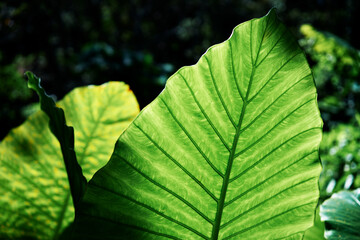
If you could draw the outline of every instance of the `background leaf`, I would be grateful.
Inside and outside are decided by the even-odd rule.
[[[333,194],[331,198],[327,200],[322,204],[320,208],[320,212],[321,220],[325,222],[326,229],[325,234],[326,239],[335,240],[341,239],[344,240],[355,240],[360,239],[360,189],[351,192],[349,191],[342,191],[338,193]]]
[[[360,131],[360,121],[354,121],[350,124],[340,124],[330,132],[324,133],[323,139],[321,145],[320,152],[323,169],[320,178],[320,187],[321,197],[323,200],[331,197],[332,194],[340,191],[341,190],[353,190],[360,187]]]
[[[196,65],[182,68],[168,80],[165,89],[137,118],[120,137],[110,161],[105,167],[96,173],[90,182],[76,217],[74,238],[99,239],[281,239],[302,239],[303,231],[312,225],[319,192],[318,181],[320,166],[318,153],[322,123],[316,101],[316,91],[310,69],[302,52],[295,40],[277,18],[272,10],[266,17],[249,21],[236,27],[230,39],[209,49],[200,59]]]
[[[7,238],[30,237],[41,239],[56,239],[63,229],[73,220],[74,214],[67,177],[62,158],[59,144],[48,128],[48,117],[40,111],[30,117],[24,124],[10,132],[0,145],[0,205],[2,214],[0,216],[0,238]],[[104,165],[112,152],[114,144],[121,133],[138,113],[139,108],[135,98],[127,85],[119,82],[110,82],[100,86],[92,86],[76,88],[57,104],[64,109],[68,124],[75,128],[75,148],[78,160],[83,170],[84,175],[88,179],[93,175],[95,171]]]

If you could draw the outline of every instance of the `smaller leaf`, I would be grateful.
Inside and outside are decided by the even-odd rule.
[[[66,235],[69,225],[74,219],[74,209],[63,159],[59,142],[49,129],[49,119],[44,111],[38,111],[32,115],[20,126],[12,130],[0,143],[0,239],[59,239],[60,234],[66,229],[61,239],[69,239]],[[115,143],[119,136],[139,112],[139,107],[134,95],[127,85],[122,82],[109,82],[99,86],[87,86],[76,88],[55,104],[64,110],[67,123],[74,128],[75,138],[75,150],[78,161],[82,168],[85,179],[90,179],[97,170],[105,165],[111,155]]]
[[[28,86],[37,92],[39,96],[41,109],[48,115],[49,119],[49,125],[51,131],[59,141],[67,172],[69,181],[71,194],[73,199],[74,207],[76,207],[76,205],[80,200],[84,194],[87,182],[85,177],[83,175],[82,170],[80,166],[77,161],[76,156],[74,149],[74,129],[66,125],[66,122],[64,112],[61,108],[56,107],[55,103],[52,98],[47,95],[44,90],[40,85],[40,79],[30,72],[26,72],[28,79]]]
[[[325,238],[331,240],[340,239],[353,240],[360,239],[360,188],[352,192],[346,191],[342,191],[338,193],[333,194],[331,198],[327,200],[321,205],[320,210],[320,216],[322,221],[325,221]]]

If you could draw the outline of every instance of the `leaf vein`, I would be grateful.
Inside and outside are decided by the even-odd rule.
[[[40,165],[43,170],[48,176],[49,178],[53,179],[56,184],[61,187],[61,186],[57,178],[51,172],[46,166],[45,167],[40,159],[39,161],[38,159],[37,164]],[[32,127],[34,132],[40,132],[44,130],[42,124],[35,124],[31,125],[31,129]],[[54,155],[61,159],[62,159],[62,155],[61,157],[56,150],[56,149],[53,144],[48,144],[49,148],[53,151]],[[21,142],[20,142],[15,134],[12,135],[12,136],[15,141],[18,145],[21,145]],[[51,136],[50,137],[50,139],[47,139],[50,143],[52,139],[51,138],[55,138],[51,133],[47,136]],[[44,112],[44,116],[46,116]],[[44,140],[46,141],[45,138]],[[47,121],[46,119],[45,121]],[[21,175],[20,173],[19,175]]]
[[[137,172],[143,177],[150,182],[156,186],[162,189],[172,195],[176,198],[183,202],[184,204],[188,206],[193,210],[200,216],[211,224],[213,224],[213,221],[210,219],[203,213],[188,201],[173,191],[164,186],[152,179],[150,177],[143,173],[129,162],[124,158],[118,154],[114,153],[117,156],[121,159],[129,166]],[[111,175],[107,174],[108,176],[112,177]]]
[[[291,57],[284,63],[280,66],[278,70],[276,71],[275,72],[266,82],[256,93],[250,100],[247,101],[250,102],[257,96],[258,96],[258,94],[262,92],[262,91],[265,87],[280,70],[285,66],[293,59],[302,52],[299,52],[297,53]]]
[[[265,56],[255,67],[258,68],[262,63],[268,56],[279,42],[280,42],[281,38],[285,35],[286,31],[285,29],[279,38],[269,51]]]
[[[178,125],[186,135],[188,138],[192,143],[200,154],[202,155],[205,160],[216,173],[223,178],[224,176],[224,174],[219,171],[216,167],[209,159],[204,153],[201,149],[197,144],[193,138],[187,131],[185,128],[175,116],[165,101],[160,97],[159,99],[161,100],[167,109],[171,116]]]
[[[137,125],[134,123],[135,126],[152,142],[164,155],[176,165],[185,173],[199,185],[203,190],[217,202],[218,200],[212,192],[199,180],[183,166],[169,154],[160,146],[142,129]]]
[[[234,127],[235,129],[236,127],[236,125],[227,107],[226,106],[222,96],[219,90],[213,75],[209,61],[205,53],[204,57],[207,63],[209,70],[211,78],[218,96],[223,107],[230,121]]]
[[[100,219],[120,226],[123,226],[135,229],[139,231],[141,231],[155,235],[163,237],[166,237],[170,239],[181,240],[181,239],[174,236],[169,235],[164,233],[160,233],[146,228],[124,223],[114,221],[110,219],[99,216],[97,216],[95,217],[89,214],[83,213],[81,213],[81,215],[92,218]],[[119,236],[116,236],[115,239],[118,239]],[[83,236],[82,234],[81,236]]]
[[[286,116],[283,118],[277,123],[268,131],[259,138],[254,142],[247,147],[236,154],[235,153],[235,158],[241,155],[249,149],[251,148],[258,143],[264,138],[271,132],[275,129],[284,121],[294,113],[302,107],[311,102],[315,100],[314,99],[310,99],[296,108]]]
[[[304,207],[311,204],[314,204],[314,202],[310,202],[310,203],[303,204],[292,208],[285,211],[279,214],[273,216],[267,219],[256,224],[241,230],[241,231],[236,232],[224,238],[224,240],[232,238],[250,230],[271,220],[292,211],[302,207]]]
[[[299,159],[295,161],[289,165],[279,171],[268,177],[263,181],[246,190],[246,191],[235,197],[226,203],[224,208],[231,204],[242,197],[243,196],[255,189],[266,182],[292,166],[296,164],[304,159],[308,156],[312,154],[318,150],[316,150],[309,153],[308,153]],[[250,167],[254,168],[253,167],[255,164],[257,165],[260,162],[264,160],[264,158],[260,160]]]
[[[18,176],[19,176],[23,179],[28,182],[36,189],[37,189],[46,197],[52,202],[56,205],[59,206],[60,206],[59,202],[55,201],[51,196],[44,191],[44,189],[37,184],[32,179],[27,177],[25,174],[21,174],[21,173],[17,171],[18,169],[6,161],[2,161],[2,163],[6,165],[10,168],[15,172],[16,172]]]
[[[195,229],[161,212],[148,205],[138,201],[130,197],[120,193],[104,187],[105,186],[99,186],[94,183],[92,183],[92,186],[102,189],[109,192],[110,193],[116,195],[125,199],[133,203],[150,211],[176,224],[177,224],[203,238],[203,239],[207,239],[209,238]]]
[[[250,32],[249,36],[250,40],[249,38],[250,46],[250,50],[251,62],[253,66],[254,64],[254,63],[252,51],[252,27],[253,21],[254,20],[250,21]]]
[[[0,209],[5,212],[8,212],[12,214],[11,216],[16,215],[20,216],[22,219],[26,219],[30,221],[29,222],[37,224],[35,225],[38,226],[42,226],[46,229],[49,229],[50,227],[49,225],[45,224],[45,222],[39,220],[33,217],[29,214],[23,214],[23,213],[19,211],[14,211],[10,209],[12,208],[4,207],[0,205]],[[4,220],[3,224],[5,222]],[[8,222],[7,220],[6,222]]]
[[[257,119],[262,116],[262,114],[268,110],[269,109],[270,109],[273,104],[274,104],[283,96],[296,85],[306,78],[307,77],[311,75],[311,73],[307,75],[296,82],[280,95],[267,107],[260,113],[258,113],[260,114],[251,121],[253,122],[251,122],[241,130],[242,132],[246,130],[249,127],[255,122],[256,122]]]
[[[293,136],[282,143],[272,150],[262,158],[258,161],[252,165],[250,166],[239,174],[230,180],[230,182],[234,181],[235,180],[243,175],[248,171],[250,170],[258,164],[267,157],[269,156],[279,148],[302,134],[303,134],[309,131],[319,129],[321,130],[323,128],[319,127],[314,127],[309,129],[308,129],[301,132]]]
[[[243,102],[245,103],[245,100],[241,92],[240,88],[238,84],[237,77],[236,78],[234,63],[233,54],[231,42],[232,41],[228,40],[230,49],[230,54],[231,58],[230,58],[232,65],[231,64],[232,68],[232,71],[234,80],[239,94]]]
[[[30,199],[28,199],[22,195],[13,190],[5,185],[2,185],[1,187],[7,190],[13,194],[19,197],[20,198],[25,202],[30,202],[28,203],[39,210],[39,212],[40,212],[47,216],[51,219],[55,221],[57,220],[53,217],[53,216],[49,214],[49,212],[44,211],[40,206],[36,204]]]
[[[263,32],[263,33],[259,47],[257,52],[256,57],[255,63],[253,63],[253,67],[254,65],[256,69],[256,64],[258,60],[260,51],[261,50],[264,38],[269,24],[268,25],[269,20],[267,19],[264,31]],[[250,35],[250,44],[251,42],[251,33]],[[252,49],[251,47],[250,49]],[[252,24],[252,21],[251,22]]]
[[[230,220],[222,225],[220,228],[224,228],[238,219],[248,213],[254,210],[272,199],[276,198],[276,197],[285,192],[289,190],[307,182],[311,180],[316,179],[316,177],[312,177],[312,178],[307,179],[292,185],[282,190],[269,198],[268,198],[256,205],[250,208],[244,212]]]
[[[298,234],[303,233],[305,232],[303,231],[298,231],[300,232],[296,232],[292,234],[282,237],[274,239],[275,240],[285,239]]]
[[[184,77],[180,72],[178,72],[181,77],[184,81],[192,96],[198,107],[209,124],[212,128],[215,133],[216,133],[218,137],[221,141],[225,148],[230,152],[230,148],[229,147],[226,143],[224,139],[217,129],[216,128],[204,110],[198,100],[195,96],[194,93],[190,87],[188,83]]]

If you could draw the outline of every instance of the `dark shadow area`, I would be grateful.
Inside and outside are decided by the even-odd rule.
[[[359,42],[356,37],[356,23],[360,22],[358,11],[360,3],[354,0],[340,1],[320,0],[308,1],[265,0],[261,1],[236,0],[222,1],[179,1],[175,0],[165,1],[119,1],[113,0],[69,1],[13,1],[8,0],[0,2],[0,121],[2,125],[0,132],[0,140],[4,137],[12,127],[19,125],[34,109],[29,103],[38,101],[34,94],[27,90],[23,74],[27,70],[32,71],[43,79],[42,86],[51,94],[60,99],[74,87],[91,84],[101,84],[108,81],[123,81],[130,85],[142,108],[152,101],[162,90],[167,78],[182,66],[194,64],[210,45],[224,41],[235,26],[247,20],[265,15],[271,7],[276,7],[280,17],[298,38],[302,38],[298,28],[304,23],[309,23],[318,29],[330,32],[342,38],[355,48],[360,48]],[[340,112],[334,119],[341,122],[344,113]]]

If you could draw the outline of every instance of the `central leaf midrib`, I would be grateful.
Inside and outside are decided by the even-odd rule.
[[[234,139],[231,151],[229,158],[227,167],[225,175],[224,175],[222,187],[219,201],[218,202],[217,211],[215,219],[215,221],[212,233],[211,239],[215,240],[218,239],[218,236],[220,228],[220,224],[223,211],[227,189],[229,183],[230,175],[231,171],[237,144],[239,137],[240,132],[241,134],[241,125],[245,112],[247,104],[248,103],[244,102],[243,105],[240,117],[239,122]]]
[[[231,149],[231,151],[228,162],[225,175],[224,176],[220,196],[217,207],[217,210],[213,227],[211,239],[213,240],[217,240],[219,235],[220,227],[221,220],[224,207],[226,194],[229,182],[233,161],[235,157],[236,149],[239,136],[243,131],[241,131],[242,124],[249,98],[253,77],[257,68],[257,63],[260,51],[268,25],[268,20],[266,23],[262,38],[260,42],[259,47],[256,53],[255,63],[254,61],[252,51],[252,38],[251,40],[252,32],[252,25],[253,21],[250,21],[250,45],[251,65],[252,65],[250,77],[247,89],[245,98],[243,98],[239,89],[239,93],[243,101],[243,104],[239,120]],[[234,80],[237,85],[237,80],[236,78],[234,66],[233,66]],[[229,40],[230,49],[231,47],[231,41]],[[233,58],[231,58],[233,64]]]

